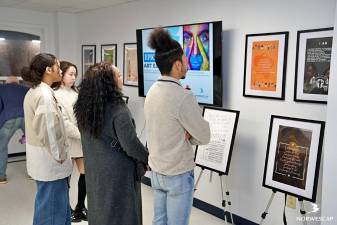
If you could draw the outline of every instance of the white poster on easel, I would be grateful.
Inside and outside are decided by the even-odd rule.
[[[227,175],[229,170],[229,166],[233,147],[237,124],[238,123],[239,111],[229,110],[224,109],[220,108],[208,107],[204,107],[203,115],[204,119],[208,121],[210,125],[211,135],[211,139],[209,144],[205,145],[198,146],[196,152],[195,161],[198,166],[217,172]]]

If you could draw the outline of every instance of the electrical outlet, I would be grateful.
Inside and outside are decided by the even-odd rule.
[[[287,196],[287,207],[289,208],[296,209],[296,198],[294,196],[288,195]]]

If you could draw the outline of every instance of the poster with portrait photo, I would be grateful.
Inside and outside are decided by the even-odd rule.
[[[84,77],[84,75],[89,68],[91,66],[95,64],[96,62],[96,45],[82,45],[82,80]]]
[[[209,23],[201,23],[203,24],[183,25],[183,45],[186,56],[188,67],[189,70],[194,71],[210,71],[209,54]],[[194,54],[198,52],[200,54]]]
[[[235,110],[231,110],[220,108],[205,106],[203,112],[204,119],[209,122],[211,134],[210,142],[206,145],[197,146],[195,154],[195,161],[197,165],[203,168],[216,172],[223,174],[228,175],[231,158],[236,132],[239,116],[240,112]]]
[[[330,66],[333,37],[333,28],[324,28],[320,29],[298,31],[297,38],[297,50],[296,61],[295,86],[294,101],[299,101],[317,103],[327,103],[328,91],[329,86]]]
[[[316,197],[317,185],[322,147],[325,122],[310,120],[286,117],[272,115],[270,125],[268,142],[264,173],[263,186],[301,198],[314,202]]]
[[[126,86],[133,86],[138,87],[138,70],[137,51],[137,44],[135,43],[124,43],[124,47],[123,68],[123,84]]]
[[[287,54],[288,38],[289,32],[279,32],[275,33],[253,34],[246,35],[245,62],[243,95],[247,97],[271,98],[276,99],[284,99],[286,66],[287,62]]]

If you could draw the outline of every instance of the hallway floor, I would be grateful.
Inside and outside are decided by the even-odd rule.
[[[5,184],[0,184],[0,225],[32,225],[33,207],[36,188],[35,183],[33,180],[28,179],[26,171],[26,161],[18,161],[16,162],[12,162],[8,164],[7,175],[9,183]],[[153,194],[151,188],[145,185],[142,185],[143,215],[143,225],[152,225],[153,209]],[[190,221],[190,225],[217,225],[224,224],[224,221],[217,218],[194,207],[192,210]],[[77,196],[77,185],[78,173],[76,168],[72,177],[70,193],[71,205],[74,207]],[[81,222],[72,224],[83,225],[89,224],[83,221]],[[16,160],[11,157],[11,161]]]

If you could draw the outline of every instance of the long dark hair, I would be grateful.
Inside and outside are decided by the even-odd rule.
[[[90,133],[94,137],[99,137],[102,131],[104,122],[104,117],[107,105],[110,104],[114,105],[123,103],[122,94],[118,88],[115,79],[116,74],[112,67],[112,63],[102,62],[90,67],[85,74],[85,77],[80,85],[78,99],[74,106],[74,110],[78,125],[79,129]]]
[[[61,61],[60,64],[60,68],[62,72],[62,76],[61,81],[55,82],[53,83],[51,87],[55,90],[58,90],[60,87],[62,83],[64,76],[66,72],[70,67],[74,67],[76,71],[76,75],[75,75],[77,78],[77,71],[78,73],[77,67],[76,65],[70,62],[66,61]],[[75,91],[77,92],[77,87],[76,89],[75,83],[74,83],[71,88]]]
[[[172,39],[167,30],[165,30],[162,28],[155,28],[151,33],[149,39],[148,44],[150,48],[155,49],[155,61],[159,70],[160,70],[161,74],[168,74],[171,72],[173,64],[178,60],[180,61],[182,60],[182,56],[184,52],[182,48],[178,42],[176,40]]]
[[[57,58],[54,55],[46,53],[41,53],[33,57],[33,59],[32,59],[29,67],[24,67],[21,72],[21,73],[23,80],[27,82],[33,86],[31,87],[35,87],[37,86],[41,83],[42,79],[47,67],[51,67],[57,62]]]

